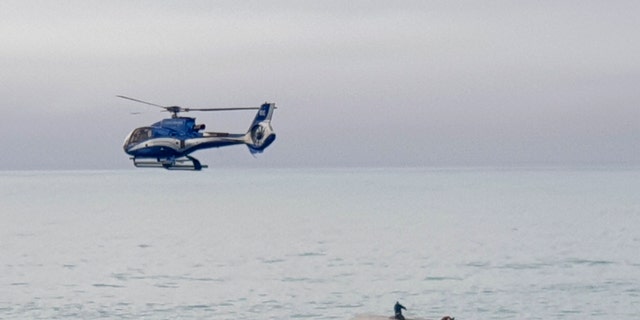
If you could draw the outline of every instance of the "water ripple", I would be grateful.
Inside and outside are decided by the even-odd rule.
[[[92,285],[95,287],[100,287],[117,288],[125,288],[125,286],[121,285],[107,284],[101,283],[97,283]]]

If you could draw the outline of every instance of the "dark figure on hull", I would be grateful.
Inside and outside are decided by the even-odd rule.
[[[402,309],[406,310],[407,309],[403,306],[397,301],[394,307],[395,319],[400,320],[405,320],[405,318],[402,314]]]

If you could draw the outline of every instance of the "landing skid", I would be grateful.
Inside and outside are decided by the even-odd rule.
[[[199,171],[204,168],[208,168],[208,165],[201,164],[199,160],[195,158],[188,156],[183,157],[175,159],[150,159],[146,158],[142,159],[134,158],[130,158],[133,160],[134,166],[142,168],[163,168],[169,170],[180,170]]]

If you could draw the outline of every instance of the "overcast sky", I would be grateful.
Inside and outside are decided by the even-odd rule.
[[[508,166],[639,165],[640,125],[640,1],[180,1],[0,1],[0,88],[2,112],[0,119],[0,169],[116,169],[133,167],[121,146],[125,136],[134,128],[152,123],[166,116],[154,108],[114,97],[124,95],[161,104],[188,107],[258,106],[266,100],[278,104],[272,123],[278,136],[274,144],[255,160],[243,146],[198,151],[193,155],[211,166],[299,167],[304,166]],[[254,114],[250,112],[189,114],[216,131],[245,132]]]

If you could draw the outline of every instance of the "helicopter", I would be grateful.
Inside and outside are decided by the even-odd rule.
[[[275,140],[276,136],[271,126],[271,120],[276,104],[266,102],[259,107],[221,108],[185,108],[178,106],[165,106],[124,96],[118,95],[116,97],[164,109],[163,111],[171,113],[171,118],[167,118],[147,126],[134,129],[125,139],[123,147],[125,153],[131,156],[134,166],[145,168],[162,168],[170,170],[188,170],[197,171],[209,167],[190,155],[197,150],[243,144],[247,146],[251,154],[261,153]],[[205,124],[196,124],[196,118],[178,116],[179,114],[194,111],[231,111],[233,110],[258,110],[249,128],[246,133],[205,132]]]

